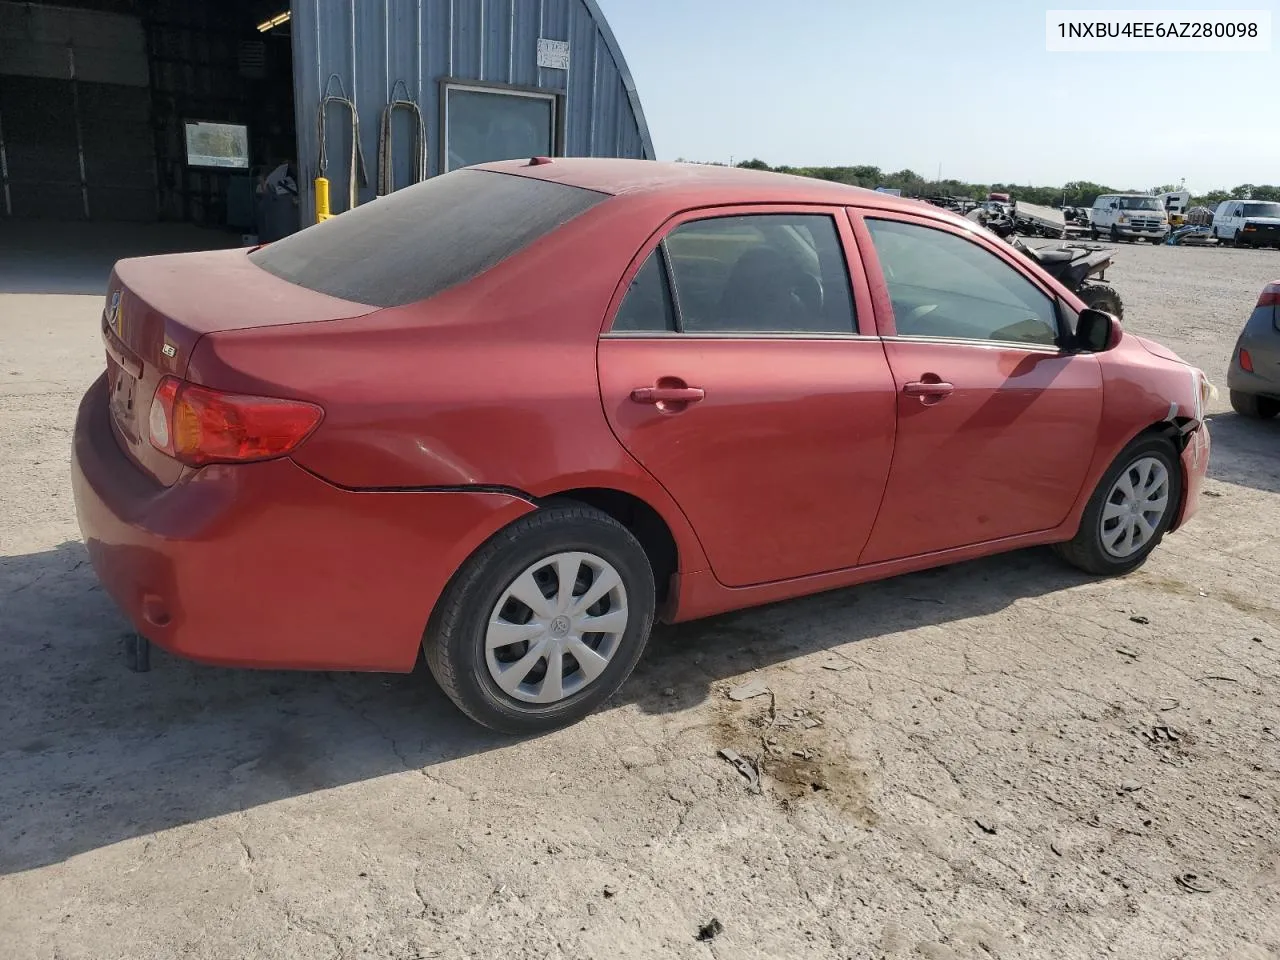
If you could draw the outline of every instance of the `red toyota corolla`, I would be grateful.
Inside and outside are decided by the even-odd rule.
[[[176,653],[212,663],[264,667],[410,671],[421,647],[438,682],[463,711],[484,725],[516,733],[579,719],[620,687],[640,657],[655,617],[675,622],[1035,544],[1055,544],[1067,560],[1100,576],[1130,571],[1194,512],[1209,453],[1203,374],[1083,304],[1015,251],[965,220],[916,202],[820,181],[706,166],[619,160],[541,159],[488,164],[432,178],[263,248],[121,260],[112,277],[102,324],[108,368],[83,399],[76,423],[73,478],[80,525],[98,576],[144,637]]]

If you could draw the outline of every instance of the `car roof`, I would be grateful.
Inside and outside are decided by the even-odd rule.
[[[849,185],[814,178],[720,165],[610,158],[558,158],[493,162],[477,165],[473,169],[538,178],[617,196],[701,193],[711,203],[755,202],[841,204],[921,214],[922,210],[946,213],[925,201],[899,197]]]

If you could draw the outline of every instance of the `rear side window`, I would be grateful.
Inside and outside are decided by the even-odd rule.
[[[685,333],[742,334],[855,333],[856,327],[850,280],[834,218],[820,214],[777,214],[723,217],[687,222],[675,228],[663,242],[674,282],[678,329]]]
[[[458,170],[430,179],[339,215],[250,253],[250,261],[281,279],[330,296],[381,307],[397,306],[425,299],[484,272],[607,198],[606,194],[534,178],[474,170]]]
[[[670,293],[665,261],[662,246],[652,251],[630,284],[618,311],[612,329],[619,332],[675,332],[674,311]]]

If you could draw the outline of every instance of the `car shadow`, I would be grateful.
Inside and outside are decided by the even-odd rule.
[[[411,675],[349,674],[233,670],[202,666],[154,650],[151,673],[129,673],[122,653],[127,624],[97,583],[82,544],[70,541],[51,551],[0,559],[0,807],[0,875],[34,868],[123,840],[279,800],[489,751],[516,742],[474,725],[454,709],[421,666]],[[676,626],[659,627],[637,672],[606,710],[632,703],[650,714],[688,709],[705,699],[716,681],[825,649],[927,624],[941,624],[1001,609],[1016,599],[1059,590],[1086,580],[1044,551],[1034,549]]]
[[[1209,426],[1212,443],[1208,476],[1215,480],[1272,493],[1280,492],[1280,418],[1273,420],[1259,420],[1247,418],[1231,412],[1212,415]]]

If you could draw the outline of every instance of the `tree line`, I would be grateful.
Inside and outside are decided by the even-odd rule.
[[[1002,192],[1024,202],[1046,206],[1091,206],[1098,195],[1114,193],[1160,193],[1177,191],[1179,186],[1167,184],[1146,188],[1117,188],[1087,181],[1073,181],[1057,187],[1041,187],[1003,183],[981,184],[966,183],[953,179],[927,179],[908,169],[886,173],[877,167],[868,165],[799,167],[785,165],[771,166],[758,158],[736,163],[737,167],[798,175],[869,188],[883,187],[899,189],[904,195],[917,197],[944,196],[984,199],[989,192]],[[1241,184],[1229,190],[1216,190],[1192,197],[1192,204],[1212,208],[1227,199],[1246,199],[1280,201],[1280,185]]]

